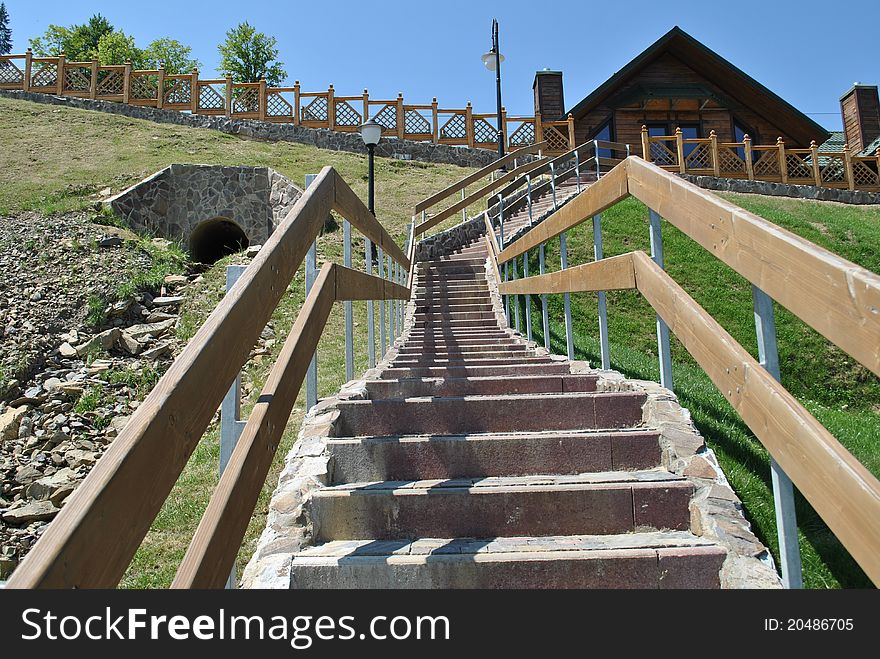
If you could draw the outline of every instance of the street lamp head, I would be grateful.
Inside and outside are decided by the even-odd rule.
[[[489,71],[494,72],[496,71],[496,55],[495,51],[489,51],[481,56],[481,60]],[[499,61],[503,63],[505,60],[504,54],[498,54]]]
[[[365,145],[368,146],[376,146],[380,141],[383,128],[381,124],[370,118],[367,122],[360,126],[359,131]]]

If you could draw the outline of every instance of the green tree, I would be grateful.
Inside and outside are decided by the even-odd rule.
[[[9,27],[9,16],[4,3],[0,1],[0,54],[10,54],[12,47],[12,33]]]
[[[221,57],[220,70],[234,78],[238,82],[257,82],[264,78],[270,86],[279,86],[287,77],[282,62],[278,61],[277,39],[260,32],[245,21],[227,32],[225,42],[217,46]]]
[[[90,60],[98,56],[98,47],[101,37],[114,31],[113,27],[106,18],[98,13],[90,18],[88,22],[82,25],[72,25],[67,27],[50,24],[44,35],[29,40],[30,46],[36,56],[56,56],[63,53],[68,61],[85,61]]]
[[[134,38],[120,31],[114,31],[101,36],[97,48],[97,57],[102,65],[116,65],[130,63],[135,69],[146,68],[147,57],[145,52],[136,46]]]
[[[150,43],[144,52],[145,68],[159,68],[162,63],[167,74],[171,75],[189,73],[194,69],[201,68],[200,62],[192,57],[192,48],[184,45],[178,41],[170,38],[160,38]]]

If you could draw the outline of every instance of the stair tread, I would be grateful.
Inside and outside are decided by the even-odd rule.
[[[636,532],[615,534],[527,537],[457,538],[403,538],[396,540],[339,540],[326,542],[294,554],[295,563],[305,565],[319,561],[361,557],[365,559],[381,557],[400,559],[412,558],[424,560],[428,556],[482,555],[487,557],[494,554],[510,554],[522,560],[522,554],[541,553],[560,553],[658,549],[712,549],[721,552],[725,551],[706,539],[686,531],[666,531],[658,532]]]
[[[565,438],[581,438],[602,437],[611,434],[618,436],[656,436],[660,431],[653,428],[639,428],[637,429],[598,429],[552,430],[506,433],[478,432],[454,434],[413,434],[379,435],[341,437],[333,437],[326,440],[329,445],[347,443],[399,443],[425,441],[473,441],[480,440],[503,441],[509,439],[535,439],[564,437]]]
[[[661,484],[669,486],[692,486],[689,480],[660,468],[654,470],[595,472],[572,475],[561,475],[499,476],[472,478],[438,479],[411,481],[377,481],[357,483],[348,483],[323,487],[313,496],[322,497],[353,495],[373,495],[382,493],[424,495],[430,492],[443,491],[477,493],[491,493],[499,491],[544,491],[566,489],[592,488],[598,485],[642,485]]]

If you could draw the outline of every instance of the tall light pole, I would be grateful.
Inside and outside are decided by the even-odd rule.
[[[502,114],[501,71],[501,64],[505,58],[500,52],[499,47],[499,25],[497,20],[493,18],[492,27],[492,48],[489,52],[482,55],[481,59],[488,70],[496,73],[497,126],[497,137],[499,158],[503,157],[505,153],[503,137]]]

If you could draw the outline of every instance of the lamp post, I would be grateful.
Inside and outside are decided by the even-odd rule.
[[[368,207],[371,213],[375,214],[374,199],[374,149],[381,139],[382,125],[370,118],[367,122],[360,126],[359,130],[362,138],[368,150]]]
[[[499,158],[503,157],[505,152],[503,140],[502,113],[501,74],[501,64],[505,58],[500,52],[499,47],[499,25],[497,20],[493,18],[492,29],[492,49],[480,57],[488,70],[496,73],[497,126],[497,134]]]

